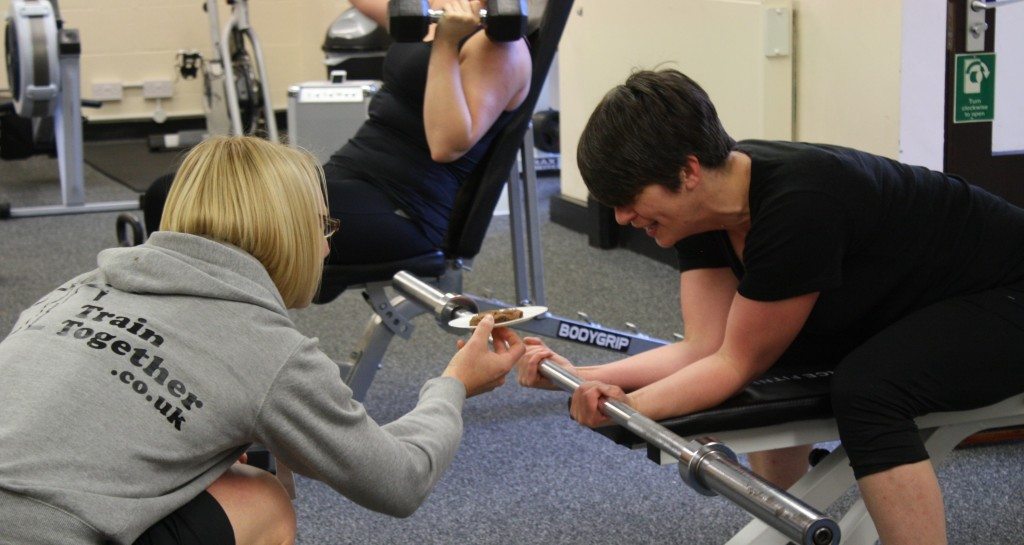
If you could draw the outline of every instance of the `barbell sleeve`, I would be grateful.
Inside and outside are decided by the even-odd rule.
[[[739,464],[734,453],[726,446],[709,438],[686,440],[637,411],[627,404],[617,400],[606,399],[601,402],[599,408],[606,416],[677,460],[680,474],[686,484],[705,495],[721,495],[780,532],[789,539],[802,545],[833,545],[839,543],[840,529],[834,521],[797,498],[779,489]],[[539,365],[539,372],[560,388],[572,393],[584,382],[565,368],[546,360]]]
[[[410,299],[435,313],[439,313],[444,308],[451,296],[443,293],[429,284],[421,280],[411,273],[404,271],[400,271],[393,276],[393,285],[397,290]]]
[[[460,294],[444,293],[410,273],[401,270],[393,276],[393,288],[411,301],[423,307],[433,313],[437,322],[442,328],[453,332],[457,331],[450,327],[449,322],[465,314],[474,315],[478,310],[476,302],[470,298]]]

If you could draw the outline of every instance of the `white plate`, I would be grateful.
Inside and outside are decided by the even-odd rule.
[[[517,319],[504,322],[496,325],[502,327],[506,327],[531,320],[544,313],[549,309],[545,306],[523,306],[521,307],[509,307],[512,308],[517,308],[523,312],[523,316]],[[467,315],[450,321],[449,326],[457,328],[470,329],[475,329],[476,326],[471,326],[470,321],[474,315]]]

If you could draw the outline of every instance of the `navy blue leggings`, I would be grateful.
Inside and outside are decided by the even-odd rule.
[[[929,306],[901,319],[856,348],[840,361],[832,381],[832,402],[842,442],[848,453],[855,476],[859,478],[898,466],[929,459],[913,418],[930,412],[965,410],[989,405],[1024,391],[1024,283],[971,295],[952,298]]]
[[[328,197],[331,216],[340,220],[340,229],[331,239],[331,249],[327,264],[366,264],[393,261],[425,254],[437,249],[437,245],[430,241],[419,226],[403,214],[382,191],[370,184],[358,179],[333,179],[328,175]],[[331,167],[329,163],[324,170],[329,172]]]
[[[372,185],[357,179],[334,179],[332,167],[329,163],[325,167],[328,177],[328,197],[331,216],[340,220],[340,229],[331,239],[331,250],[327,264],[366,264],[393,261],[425,254],[437,249],[437,245],[428,238],[417,224],[403,215],[383,192]],[[174,174],[158,177],[147,190],[144,200],[144,214],[147,233],[152,233],[158,229],[162,212]]]

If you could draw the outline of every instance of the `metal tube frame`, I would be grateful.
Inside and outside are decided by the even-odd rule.
[[[214,49],[219,55],[224,74],[225,94],[233,135],[243,135],[234,71],[230,55],[230,42],[231,34],[236,31],[240,32],[248,38],[253,48],[254,62],[259,75],[265,120],[269,141],[278,141],[278,134],[269,85],[261,44],[254,30],[249,23],[247,0],[236,0],[232,7],[228,23],[224,27],[218,38],[214,38]],[[218,20],[215,0],[207,0],[207,9],[211,24],[211,31],[215,37]]]
[[[80,206],[85,204],[84,181],[84,171],[83,134],[81,122],[81,108],[79,82],[80,78],[79,53],[60,55],[61,94],[54,117],[54,126],[58,155],[59,172],[62,183],[62,201],[65,206]]]
[[[514,282],[516,297],[516,305],[542,305],[543,303],[535,298],[530,281],[530,277],[527,271],[532,264],[527,248],[525,224],[527,223],[527,214],[524,196],[525,192],[521,184],[515,182],[520,179],[520,171],[518,165],[514,163],[511,169],[507,186],[509,205],[509,215]]]
[[[516,294],[516,305],[546,305],[546,296],[544,284],[544,272],[539,219],[539,201],[536,177],[532,121],[527,127],[517,163],[512,166],[508,185],[510,230],[512,238],[512,248]]]

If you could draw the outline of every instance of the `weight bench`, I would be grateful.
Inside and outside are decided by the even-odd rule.
[[[738,463],[735,453],[726,445],[713,439],[703,438],[688,440],[674,433],[621,402],[614,400],[603,400],[600,409],[613,420],[623,426],[627,444],[643,438],[666,452],[678,465],[680,475],[686,484],[700,493],[709,496],[720,495],[747,511],[772,528],[776,534],[801,545],[838,545],[841,534],[839,526],[831,519],[802,500],[766,481]],[[475,311],[475,302],[467,296],[444,293],[410,273],[403,271],[393,277],[394,288],[410,303],[421,306],[425,312],[432,312],[442,324],[456,318],[469,318]],[[573,391],[582,383],[581,379],[549,361],[540,364],[540,373],[565,390]]]
[[[402,296],[389,296],[393,275],[405,270],[448,293],[462,293],[462,275],[480,250],[502,190],[508,184],[513,259],[517,300],[513,304],[469,294],[474,311],[522,305],[544,305],[543,272],[540,244],[533,135],[530,130],[531,118],[573,4],[571,0],[550,0],[544,6],[537,29],[528,35],[532,56],[532,75],[530,92],[509,123],[497,136],[477,168],[465,181],[457,194],[446,235],[441,248],[433,252],[394,262],[351,265],[326,265],[318,303],[330,302],[346,289],[359,288],[373,312],[357,348],[352,353],[353,361],[343,365],[342,375],[358,400],[362,400],[382,362],[389,343],[396,334],[407,339],[412,331],[411,320],[427,311]],[[538,335],[561,338],[630,355],[665,344],[640,333],[614,330],[583,320],[572,320],[547,313],[516,328]]]
[[[727,445],[739,454],[779,448],[838,441],[839,436],[829,400],[832,371],[810,370],[805,372],[771,372],[755,381],[742,392],[717,407],[702,412],[660,421],[662,426],[683,437],[711,437]],[[962,440],[981,430],[1024,424],[1024,395],[1016,395],[999,403],[974,410],[927,414],[916,420],[933,464],[938,466]],[[851,487],[855,481],[845,450],[840,445],[816,464],[789,492],[816,509],[826,509]],[[873,545],[879,538],[862,499],[857,499],[839,522],[843,545]],[[621,445],[634,449],[646,448],[648,458],[659,464],[677,463],[676,459],[621,426],[611,425],[594,430]],[[755,544],[783,545],[790,541],[760,520],[755,519],[733,536],[727,545]]]

